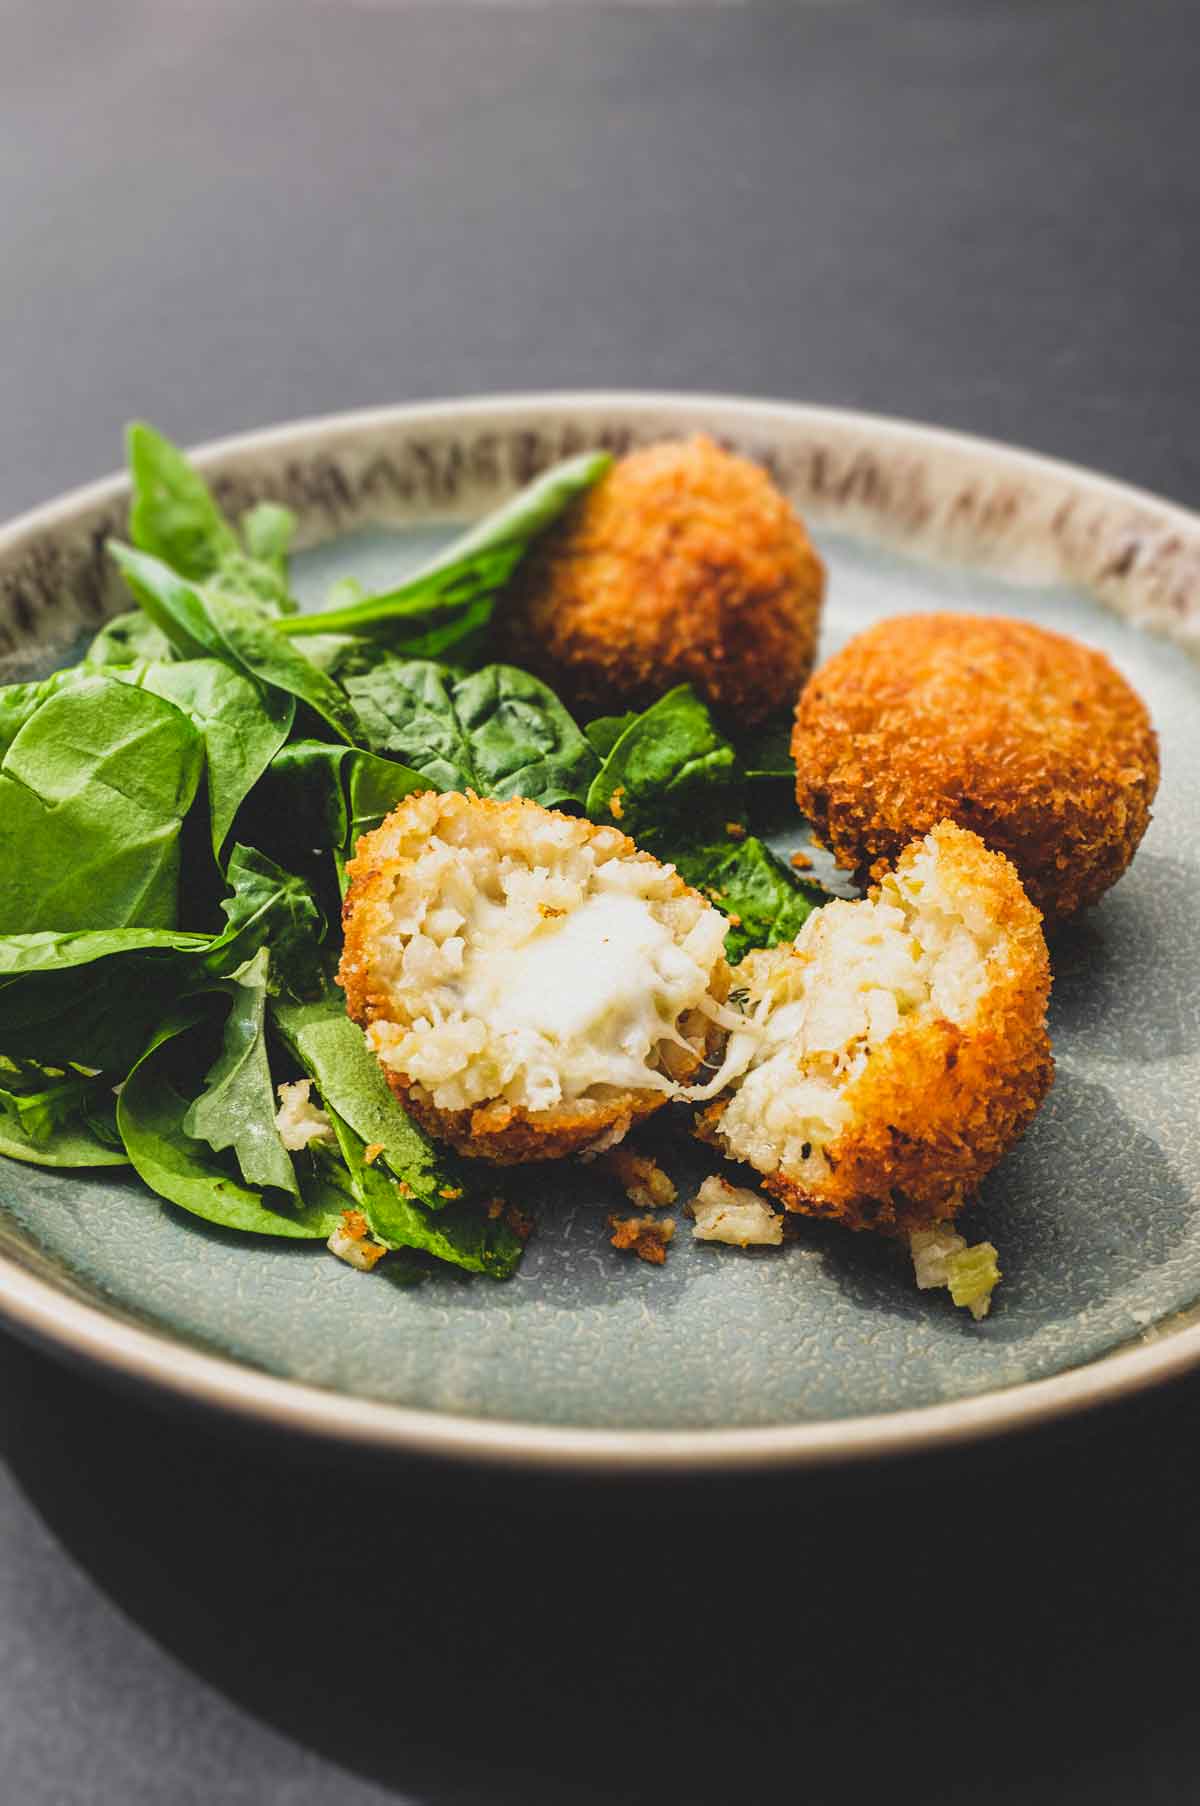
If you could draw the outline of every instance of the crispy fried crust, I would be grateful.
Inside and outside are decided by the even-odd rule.
[[[460,1154],[504,1166],[558,1158],[588,1151],[598,1142],[618,1139],[668,1101],[662,1092],[624,1092],[601,1103],[584,1100],[537,1113],[502,1101],[454,1112],[441,1110],[412,1090],[399,1074],[384,1068],[386,1081],[407,1109],[431,1135],[452,1145]]]
[[[832,1172],[816,1185],[781,1170],[761,1181],[791,1211],[834,1219],[851,1228],[904,1233],[950,1218],[1028,1126],[1053,1081],[1053,1058],[1045,1020],[1051,980],[1048,955],[1039,920],[1009,861],[988,851],[977,837],[946,823],[937,828],[940,873],[955,889],[970,888],[1008,938],[1009,960],[964,1027],[943,1019],[907,1021],[872,1054],[863,1073],[847,1087],[844,1098],[854,1113],[853,1126],[824,1149]],[[719,1099],[703,1114],[697,1132],[720,1147],[724,1100]],[[902,870],[919,849],[918,842],[900,862]]]
[[[888,619],[856,637],[811,679],[798,701],[792,742],[799,804],[821,839],[862,884],[883,874],[910,839],[947,817],[974,831],[1015,863],[1031,899],[1051,926],[1097,900],[1126,869],[1145,831],[1160,776],[1157,740],[1143,702],[1100,652],[1025,622],[937,613]]]
[[[657,863],[617,830],[573,818],[522,799],[480,799],[473,795],[421,793],[405,798],[377,829],[361,838],[347,872],[351,882],[343,906],[344,947],[336,979],[346,993],[347,1013],[363,1027],[390,1016],[389,996],[374,973],[373,944],[390,929],[390,902],[397,874],[408,861],[398,846],[416,834],[423,840],[447,811],[471,811],[519,826],[528,811],[570,822],[581,844],[599,834],[618,843],[615,855]],[[499,1100],[461,1111],[442,1111],[402,1074],[380,1063],[390,1089],[428,1132],[468,1156],[502,1166],[558,1158],[618,1142],[629,1129],[668,1101],[664,1093],[644,1090],[616,1092],[601,1100],[584,1099],[535,1112]],[[683,1082],[695,1072],[717,1035],[707,1020],[694,1024],[700,1044],[693,1060],[678,1049],[673,1074]],[[728,984],[728,968],[719,967],[713,994],[721,997]],[[674,895],[696,894],[677,875],[671,888]]]
[[[592,711],[646,706],[674,684],[688,681],[718,710],[752,723],[789,704],[812,667],[824,588],[824,569],[797,517],[762,469],[700,437],[650,446],[621,459],[543,540],[524,566],[502,615],[509,638],[506,656],[545,677],[576,707]]]

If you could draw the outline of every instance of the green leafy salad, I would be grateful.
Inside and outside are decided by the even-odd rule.
[[[182,454],[147,425],[130,429],[130,543],[109,546],[137,606],[107,623],[78,665],[0,693],[0,1154],[45,1166],[130,1166],[161,1199],[233,1232],[334,1241],[355,1223],[392,1254],[391,1277],[419,1277],[433,1259],[502,1279],[522,1255],[521,1220],[502,1204],[497,1170],[459,1158],[429,1139],[393,1095],[332,979],[345,868],[359,838],[413,791],[466,789],[613,822],[719,903],[729,917],[728,958],[793,937],[823,893],[802,883],[746,825],[787,760],[776,737],[736,749],[685,685],[641,712],[579,724],[546,685],[518,668],[488,661],[489,628],[513,573],[535,538],[609,467],[607,454],[583,454],[553,468],[391,592],[370,596],[342,583],[324,611],[298,614],[287,572],[294,517],[268,502],[231,524]],[[281,1098],[320,1107],[322,1132],[310,1138],[282,1133]]]

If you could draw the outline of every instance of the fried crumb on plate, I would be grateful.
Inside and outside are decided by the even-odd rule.
[[[607,1227],[612,1230],[611,1245],[620,1252],[630,1252],[649,1264],[661,1265],[665,1263],[667,1248],[675,1234],[675,1223],[673,1218],[637,1217],[624,1218],[613,1214],[607,1217]]]
[[[616,1147],[604,1157],[603,1165],[621,1184],[630,1202],[642,1210],[662,1208],[674,1203],[677,1195],[676,1187],[666,1172],[651,1158],[624,1147]]]

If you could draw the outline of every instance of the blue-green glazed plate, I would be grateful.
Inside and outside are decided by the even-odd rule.
[[[379,410],[290,426],[211,446],[197,456],[230,508],[270,495],[300,515],[299,591],[316,602],[338,575],[382,586],[555,458],[597,443],[616,449],[701,429],[766,462],[808,521],[830,570],[822,655],[881,615],[931,608],[1022,616],[1101,647],[1146,698],[1161,736],[1164,774],[1153,823],[1131,870],[1087,920],[1055,945],[1051,1024],[1059,1073],[1047,1105],[968,1214],[967,1234],[997,1242],[1005,1275],[992,1314],[978,1325],[941,1293],[919,1293],[899,1247],[814,1223],[781,1250],[738,1250],[693,1244],[684,1218],[663,1269],[630,1260],[610,1248],[604,1215],[624,1203],[610,1181],[581,1166],[528,1174],[538,1226],[519,1275],[506,1285],[438,1276],[411,1290],[353,1272],[315,1247],[228,1236],[159,1201],[123,1168],[67,1173],[0,1160],[0,1307],[10,1324],[65,1352],[236,1412],[348,1442],[542,1467],[664,1471],[849,1461],[1018,1427],[1144,1386],[1200,1360],[1200,963],[1196,926],[1200,845],[1200,518],[1079,469],[934,429],[824,409],[707,398],[599,394],[506,398]],[[105,532],[122,528],[127,490],[119,477],[71,495],[0,533],[0,681],[14,681],[69,658],[123,598],[101,552]],[[683,1133],[664,1127],[660,1155],[686,1195],[710,1161]],[[779,845],[801,843],[785,813]]]

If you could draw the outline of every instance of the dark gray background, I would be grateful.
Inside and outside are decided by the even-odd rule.
[[[1200,203],[1197,24],[1187,4],[1095,0],[749,5],[264,0],[264,4],[0,3],[0,519],[116,465],[122,421],[143,413],[185,441],[359,403],[516,388],[662,386],[827,400],[916,416],[1037,445],[1191,502],[1200,476],[1195,388]],[[1195,1450],[1200,1383],[990,1449],[826,1479],[643,1490],[543,1485],[347,1462],[123,1396],[0,1338],[0,1801],[42,1806],[190,1803],[729,1801],[1180,1802],[1196,1798],[1200,1567]]]

